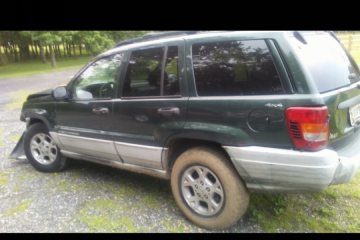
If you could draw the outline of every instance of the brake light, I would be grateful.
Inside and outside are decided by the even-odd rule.
[[[315,31],[316,34],[323,34],[325,32],[323,31]]]
[[[296,148],[303,149],[307,148],[309,150],[319,150],[324,148],[327,146],[329,138],[329,124],[327,124],[328,120],[328,109],[325,105],[325,107],[291,107],[286,110],[286,118],[287,126],[290,137],[293,141]],[[321,132],[320,136],[316,138],[320,132]],[[310,142],[312,144],[309,146]]]

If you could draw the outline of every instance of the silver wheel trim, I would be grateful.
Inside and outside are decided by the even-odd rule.
[[[192,209],[197,213],[206,216],[211,216],[217,214],[222,208],[224,201],[225,196],[223,187],[220,181],[214,173],[209,169],[205,167],[201,166],[193,166],[185,170],[181,179],[181,188],[182,194],[187,204]]]
[[[30,150],[32,155],[35,160],[41,164],[46,165],[50,164],[54,162],[57,156],[57,148],[54,142],[50,136],[46,134],[42,133],[37,133],[39,134],[34,135],[31,140],[30,143]]]

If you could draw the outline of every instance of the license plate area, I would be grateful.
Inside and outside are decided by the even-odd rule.
[[[360,121],[360,104],[357,104],[349,108],[349,113],[351,125],[354,126],[354,124],[358,121]]]

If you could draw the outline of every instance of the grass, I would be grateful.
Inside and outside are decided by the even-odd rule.
[[[40,60],[30,60],[22,62],[14,63],[7,64],[6,66],[0,66],[0,78],[10,78],[26,76],[51,72],[69,69],[83,67],[87,63],[94,57],[91,56],[82,56],[75,59],[69,57],[56,62],[58,68],[52,68],[50,60],[47,64],[43,64]]]
[[[360,169],[353,180],[345,184],[331,186],[321,192],[312,194],[288,194],[270,195],[264,194],[262,195],[252,194],[249,207],[245,215],[251,221],[259,223],[263,227],[266,232],[287,232],[291,231],[306,232],[360,232]]]
[[[5,212],[3,216],[11,216],[17,214],[18,214],[24,211],[28,208],[28,204],[34,200],[32,199],[26,199],[24,200],[19,204],[13,208],[12,208]]]
[[[136,229],[133,224],[129,217],[123,215],[127,212],[124,212],[129,208],[114,200],[107,200],[101,201],[97,200],[86,204],[79,212],[78,219],[84,223],[88,226],[91,232],[129,232],[127,233],[138,232],[142,229]]]
[[[3,172],[4,173],[0,173],[0,187],[5,186],[9,178],[9,173]]]

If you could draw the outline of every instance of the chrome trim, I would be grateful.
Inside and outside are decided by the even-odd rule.
[[[282,94],[280,95],[256,95],[236,96],[220,96],[204,97],[200,96],[196,97],[190,97],[189,101],[190,100],[240,100],[273,100],[292,99],[296,100],[305,99],[322,99],[320,94]]]
[[[339,161],[338,154],[334,151],[326,149],[316,152],[302,152],[293,150],[259,147],[237,147],[223,146],[229,155],[233,163],[239,174],[243,179],[250,190],[258,192],[283,193],[308,193],[321,191],[330,185],[334,176],[335,170],[337,169]]]
[[[63,150],[61,150],[61,152],[64,156],[75,159],[89,161],[121,169],[132,171],[138,173],[145,174],[156,177],[168,180],[170,179],[170,175],[169,172],[162,170],[139,166],[125,163],[121,163],[119,162],[106,159],[98,158],[72,152]]]
[[[158,98],[149,97],[147,98],[143,98],[141,99],[137,97],[124,97],[120,99],[116,99],[112,100],[115,102],[130,101],[134,102],[137,101],[169,101],[174,100],[185,99],[185,100],[189,98],[190,97],[178,95],[170,95],[168,96],[161,96]]]
[[[159,147],[143,146],[144,145],[131,144],[119,142],[115,142],[115,147],[121,158],[125,163],[128,163],[136,165],[140,165],[155,168],[162,169],[162,162],[161,164],[162,156],[162,152],[163,148]]]
[[[162,165],[162,169],[167,170],[169,165],[169,161],[168,154],[169,151],[168,148],[163,148],[161,159]]]
[[[59,139],[64,148],[62,149],[72,152],[99,157],[101,158],[114,160],[121,161],[120,157],[118,155],[114,145],[114,141],[110,141],[88,138],[82,137],[57,133]]]
[[[59,148],[61,149],[65,149],[65,148],[60,141],[58,137],[58,133],[54,132],[49,132],[49,133],[51,137]]]
[[[56,128],[60,130],[64,130],[71,131],[88,133],[105,135],[121,137],[134,138],[142,139],[146,140],[150,140],[155,141],[155,137],[153,136],[139,135],[135,134],[123,133],[110,132],[108,131],[96,130],[80,128],[63,126],[57,126]]]

